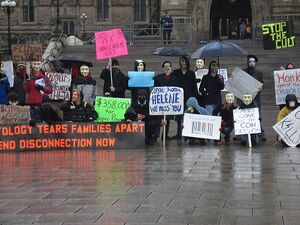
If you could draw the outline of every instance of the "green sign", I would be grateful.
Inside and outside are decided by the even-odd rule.
[[[98,114],[98,119],[95,121],[100,122],[119,122],[123,120],[124,118],[124,114],[131,104],[131,99],[121,98],[103,97],[97,96],[96,99],[95,106],[95,110],[96,110]]]
[[[293,33],[293,27],[287,22],[277,22],[275,23],[263,24],[262,26],[264,50],[279,49],[293,47],[295,46],[295,37]]]

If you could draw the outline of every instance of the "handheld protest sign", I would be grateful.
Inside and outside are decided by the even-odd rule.
[[[14,86],[14,76],[13,61],[2,61],[2,63],[4,67],[4,72],[9,82],[11,88],[12,87]]]
[[[96,46],[96,59],[99,60],[104,59],[111,58],[124,55],[128,55],[126,40],[121,29],[111,29],[113,30],[109,30],[100,32],[95,32]]]
[[[234,122],[235,135],[254,134],[261,133],[261,127],[259,117],[259,112],[258,108],[247,108],[245,109],[237,109],[233,110]]]
[[[254,99],[257,94],[261,89],[263,85],[263,84],[238,67],[235,67],[231,75],[225,83],[225,89],[230,92],[232,93],[238,98],[242,100],[245,93],[251,94],[253,98]]]
[[[278,22],[266,24],[262,24],[263,44],[264,50],[280,49],[294,47],[295,45],[295,37],[293,33],[294,33],[290,23],[288,22],[282,21],[284,22]]]
[[[222,77],[223,75],[224,82],[228,80],[228,76],[227,69],[223,68],[219,69],[218,70],[218,75],[219,73]]]
[[[149,110],[150,115],[178,115],[183,114],[184,106],[184,93],[182,88],[176,87],[154,87],[150,95]]]
[[[292,112],[287,116],[273,126],[274,131],[275,130],[285,143],[291,147],[294,147],[300,144],[300,107],[298,107]]]
[[[282,70],[274,71],[274,80],[275,90],[276,104],[279,105],[281,104],[285,104],[285,98],[287,94],[295,94],[297,97],[298,101],[300,101],[300,69],[292,69],[288,70]]]
[[[12,48],[12,55],[13,61],[19,62],[22,61],[26,62],[31,61],[42,61],[42,57],[43,51],[42,44],[21,44],[17,45],[12,45],[11,50]]]
[[[46,73],[46,75],[49,79],[50,80],[52,85],[53,91],[50,95],[49,93],[49,98],[53,100],[70,100],[70,93],[69,89],[71,85],[71,79],[72,81],[71,74],[61,73]]]
[[[24,123],[28,123],[30,119],[30,106],[26,106],[8,105],[0,105],[0,124],[13,124]]]
[[[95,106],[95,110],[96,110],[98,114],[98,119],[95,121],[100,122],[119,122],[123,120],[124,120],[124,114],[131,104],[131,99],[122,98],[102,97],[98,96],[96,97]]]
[[[221,117],[217,116],[212,116],[196,114],[186,113],[184,115],[184,121],[183,125],[184,127],[182,131],[182,135],[187,137],[202,138],[208,139],[219,140],[220,138]]]
[[[153,71],[128,71],[128,79],[129,77],[128,83],[128,87],[153,87],[154,85],[154,80],[155,72]]]

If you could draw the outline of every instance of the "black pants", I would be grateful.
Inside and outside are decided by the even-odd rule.
[[[169,29],[163,29],[163,38],[164,44],[171,44],[171,40],[170,42],[171,38],[171,30]]]

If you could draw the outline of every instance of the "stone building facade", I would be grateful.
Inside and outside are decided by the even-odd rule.
[[[256,30],[263,22],[281,20],[288,20],[293,21],[296,33],[300,33],[300,0],[16,0],[16,6],[11,18],[12,43],[29,43],[44,42],[49,40],[55,30],[63,30],[65,34],[69,35],[74,34],[82,39],[85,30],[86,37],[92,36],[93,32],[108,29],[112,27],[119,26],[123,28],[127,36],[135,37],[142,36],[155,39],[160,36],[159,29],[159,23],[160,17],[164,14],[164,10],[168,10],[175,22],[172,38],[189,42],[196,41],[200,39],[224,39],[237,38],[237,28],[239,23],[243,20],[250,22],[253,28],[253,35]],[[6,45],[7,31],[7,16],[2,12],[0,12],[0,47]],[[82,13],[86,14],[87,18],[84,24],[80,17]],[[57,22],[60,22],[57,28]]]

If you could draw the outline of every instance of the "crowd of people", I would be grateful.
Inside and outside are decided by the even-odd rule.
[[[49,79],[41,68],[41,62],[31,62],[30,73],[27,74],[26,63],[19,63],[14,77],[14,86],[10,87],[8,79],[4,72],[3,64],[1,62],[0,79],[0,104],[6,105],[11,104],[24,106],[25,105],[30,105],[30,125],[33,126],[38,122],[45,122],[50,123],[63,121],[82,122],[89,122],[94,121],[99,117],[94,108],[95,99],[99,92],[96,80],[92,77],[88,66],[84,65],[78,66],[72,72],[72,84],[70,88],[71,94],[70,100],[60,105],[59,109],[63,112],[62,119],[59,114],[51,105],[51,101],[48,96],[53,90]],[[256,145],[257,141],[262,142],[266,141],[265,131],[261,114],[261,98],[260,94],[263,88],[260,89],[257,95],[253,99],[251,94],[245,93],[242,100],[236,99],[232,93],[222,94],[224,87],[224,77],[218,73],[219,66],[217,61],[210,61],[207,74],[203,76],[201,80],[195,78],[197,71],[203,69],[206,62],[202,59],[196,60],[196,72],[191,69],[190,61],[187,57],[183,56],[179,58],[179,69],[173,69],[171,61],[164,61],[161,66],[162,72],[154,77],[154,87],[178,86],[184,90],[184,105],[185,113],[189,113],[216,116],[221,116],[222,120],[220,129],[222,136],[215,143],[219,144],[222,137],[225,143],[230,143],[231,139],[231,134],[234,128],[233,110],[238,108],[242,109],[249,108],[258,108],[260,117],[261,129],[261,134],[251,134],[252,144]],[[128,88],[131,92],[131,105],[127,110],[124,116],[126,121],[141,121],[145,122],[145,144],[150,145],[154,144],[161,137],[161,126],[166,126],[166,140],[177,139],[182,139],[183,119],[183,115],[168,115],[165,120],[162,116],[152,116],[149,112],[149,104],[151,88],[147,87],[128,87],[128,78],[120,69],[120,65],[117,59],[114,58],[108,61],[107,67],[101,72],[100,78],[104,80],[103,92],[103,96],[121,98],[125,98],[125,92]],[[247,67],[243,70],[255,79],[263,83],[263,74],[255,67],[259,59],[253,55],[248,55],[247,60]],[[278,120],[282,119],[298,106],[297,96],[293,95],[288,95],[286,99],[286,105],[280,106],[281,110],[278,116]],[[146,63],[142,60],[135,60],[134,71],[146,71]],[[170,125],[172,120],[175,120],[177,125],[175,136],[169,136]],[[208,140],[193,138],[184,138],[184,140],[188,140],[190,144],[196,144],[198,139],[200,144],[206,144]],[[241,145],[246,145],[247,141],[247,134],[234,137],[240,140]],[[291,63],[285,68],[280,69],[289,69],[294,68]],[[57,72],[62,68],[56,67]]]

